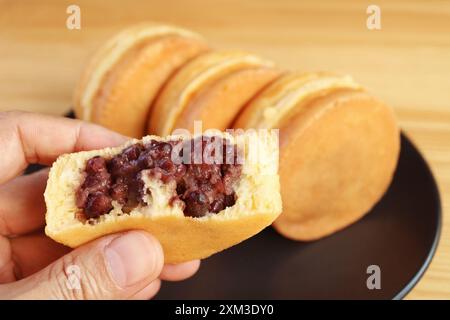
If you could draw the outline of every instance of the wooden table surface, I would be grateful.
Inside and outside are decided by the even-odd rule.
[[[0,0],[0,110],[17,109],[62,115],[70,108],[73,89],[83,66],[94,50],[106,39],[120,29],[131,24],[148,20],[175,24],[192,29],[204,35],[216,48],[239,48],[248,50],[277,61],[284,68],[304,70],[326,70],[351,74],[371,91],[394,107],[402,128],[420,148],[429,162],[438,181],[443,204],[444,224],[437,253],[425,275],[407,298],[450,298],[450,1],[375,1],[381,8],[381,30],[368,30],[366,26],[366,8],[373,1],[264,1],[260,0],[246,1],[196,1],[133,1],[82,1],[44,0],[38,1]],[[81,30],[66,29],[67,6],[74,3],[81,7]]]

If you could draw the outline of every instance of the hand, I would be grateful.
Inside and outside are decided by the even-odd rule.
[[[43,197],[48,171],[44,170],[25,176],[20,175],[29,163],[39,163],[49,165],[61,154],[118,145],[124,142],[126,138],[96,125],[85,123],[80,121],[21,112],[5,112],[0,115],[0,299],[148,299],[154,296],[160,288],[160,280],[182,280],[194,274],[199,266],[199,260],[177,265],[163,265],[163,251],[158,241],[151,235],[143,231],[131,231],[105,236],[71,251],[71,250],[45,236],[43,229],[45,221],[45,205]],[[79,287],[69,285],[67,271],[69,266],[75,266],[80,273]]]

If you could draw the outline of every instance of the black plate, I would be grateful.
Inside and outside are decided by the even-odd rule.
[[[176,283],[165,282],[156,299],[401,299],[410,291],[421,277],[428,266],[435,252],[439,238],[441,225],[441,208],[438,190],[432,174],[427,164],[415,146],[402,133],[400,158],[393,181],[387,192],[381,200],[364,218],[347,228],[329,237],[315,242],[307,243],[296,242],[285,239],[269,227],[257,235],[242,243],[202,261],[202,265],[198,273],[189,280]],[[381,271],[381,289],[368,290],[366,282],[368,277],[367,267],[371,265],[378,265]],[[36,171],[37,166],[30,166],[26,172]]]
[[[410,291],[424,273],[434,255],[440,234],[441,216],[439,193],[430,169],[419,152],[406,136],[402,135],[400,160],[392,183],[388,191],[378,204],[361,220],[342,231],[319,241],[308,243],[301,243],[288,240],[279,235],[270,227],[247,241],[204,260],[198,273],[191,279],[177,283],[164,283],[157,299],[401,299]],[[379,265],[381,272],[381,289],[368,290],[366,282],[368,277],[367,267],[371,265]]]

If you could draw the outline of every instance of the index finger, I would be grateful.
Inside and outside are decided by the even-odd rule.
[[[96,125],[76,120],[45,115],[21,112],[4,112],[0,114],[0,153],[2,156],[2,161],[0,161],[0,184],[11,179],[25,169],[27,165],[31,163],[50,164],[61,154],[87,150],[98,149],[112,146],[116,146],[124,142],[127,138],[119,134]]]

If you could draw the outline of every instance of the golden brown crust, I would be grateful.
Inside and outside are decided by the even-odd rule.
[[[350,82],[345,85],[325,86],[312,86],[313,90],[302,90],[308,93],[294,98],[294,92],[309,82],[322,83],[320,79],[329,75],[308,75],[300,76],[301,81],[292,86],[292,81],[300,78],[291,76],[277,81],[257,97],[250,105],[251,113],[243,113],[234,126],[245,128],[251,126],[280,129],[280,176],[283,205],[283,212],[274,223],[276,230],[290,239],[307,241],[321,238],[341,229],[361,218],[381,197],[388,187],[395,169],[400,148],[399,131],[392,110]],[[286,117],[271,117],[271,112],[265,112],[264,108],[274,108],[278,115],[284,110]]]
[[[194,131],[194,121],[201,121],[203,130],[214,128],[222,131],[230,127],[234,119],[251,98],[280,75],[280,70],[270,67],[251,67],[233,72],[219,79],[207,87],[200,90],[196,96],[184,109],[179,117],[174,124],[174,128],[185,128],[192,132]]]
[[[97,123],[131,137],[140,137],[144,135],[149,111],[155,96],[172,73],[189,60],[208,49],[204,41],[184,30],[156,25],[145,25],[138,28],[131,28],[126,30],[107,43],[94,57],[82,76],[75,94],[75,110],[77,117]]]
[[[338,89],[349,88],[358,89],[361,87],[349,76],[342,76],[324,72],[312,72],[308,73],[292,72],[287,73],[276,80],[252,100],[250,104],[246,106],[236,120],[233,126],[236,128],[262,128],[279,127],[280,123],[286,119],[288,119],[300,109],[298,106],[318,96],[325,95],[329,92]]]
[[[134,140],[121,147],[90,151],[63,155],[55,162],[50,171],[45,196],[47,208],[45,233],[55,240],[71,247],[75,247],[104,235],[131,229],[140,229],[148,231],[158,238],[164,250],[165,263],[177,263],[207,257],[240,242],[257,233],[270,224],[281,213],[281,199],[279,191],[279,179],[277,171],[278,140],[274,136],[270,139],[252,140],[251,136],[235,138],[227,135],[227,138],[249,152],[249,146],[257,142],[259,151],[267,162],[244,162],[240,182],[234,187],[237,197],[236,204],[216,214],[211,214],[200,218],[184,217],[181,207],[169,205],[172,194],[170,190],[158,180],[144,180],[151,192],[152,198],[148,206],[135,208],[129,214],[125,214],[115,205],[113,210],[108,214],[101,216],[95,224],[84,223],[76,218],[80,211],[75,204],[75,191],[81,183],[83,171],[86,161],[96,155],[110,157],[121,152],[124,148],[138,141]],[[155,136],[148,136],[143,138],[146,144],[152,139],[164,140]]]
[[[298,240],[314,240],[330,234],[347,226],[362,217],[383,195],[390,183],[398,158],[400,145],[398,128],[392,110],[366,93],[354,91],[340,91],[319,99],[308,106],[311,111],[294,118],[281,129],[280,142],[280,174],[284,212],[274,224],[276,229],[285,236]],[[290,170],[295,164],[297,170]]]
[[[206,258],[214,254],[239,243],[252,236],[271,224],[275,217],[273,213],[262,212],[256,215],[249,215],[222,220],[201,220],[193,218],[182,218],[171,216],[159,216],[152,219],[141,217],[131,216],[115,221],[108,221],[95,227],[74,227],[61,232],[54,233],[46,229],[47,235],[59,242],[71,247],[75,247],[104,235],[134,229],[144,230],[156,237],[163,247],[165,263],[175,264],[193,260]]]
[[[164,135],[171,134],[175,128],[176,123],[185,109],[199,94],[205,88],[222,78],[235,72],[252,67],[273,66],[272,62],[268,61],[247,53],[238,51],[214,51],[199,56],[188,63],[173,76],[166,85],[157,99],[151,113],[148,131],[153,134]]]

